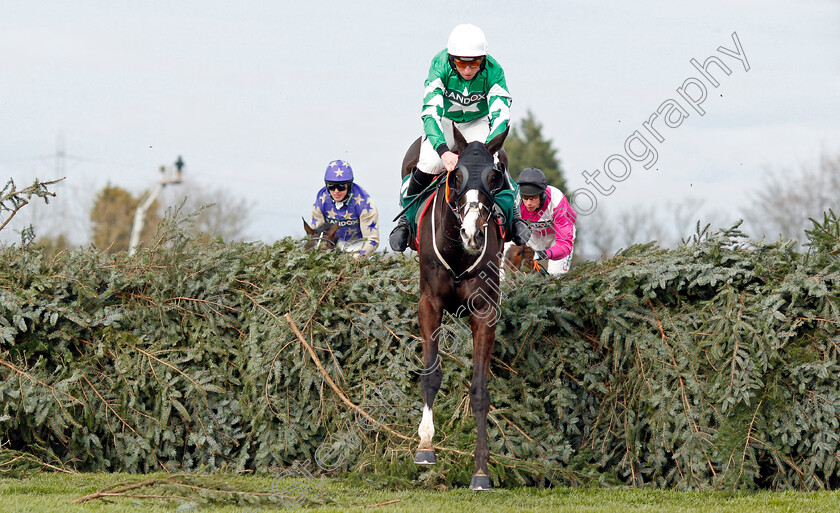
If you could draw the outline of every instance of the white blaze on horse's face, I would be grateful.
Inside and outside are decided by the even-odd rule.
[[[483,243],[483,231],[481,228],[481,204],[479,201],[479,194],[477,190],[468,190],[465,195],[465,202],[462,208],[462,220],[460,234],[464,247],[468,252],[475,253],[481,250]]]

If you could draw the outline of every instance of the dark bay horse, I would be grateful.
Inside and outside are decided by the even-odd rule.
[[[309,249],[332,250],[336,248],[337,240],[337,233],[339,226],[336,224],[328,223],[321,225],[314,229],[304,220],[304,228],[309,238],[304,245],[304,249]]]
[[[420,274],[420,299],[418,313],[425,367],[421,379],[421,390],[424,403],[422,418],[418,431],[421,441],[415,456],[415,464],[435,464],[433,402],[443,380],[438,349],[443,310],[449,311],[457,316],[468,312],[473,341],[473,379],[470,389],[470,401],[477,425],[475,456],[476,469],[469,487],[474,490],[485,490],[492,487],[488,469],[487,416],[490,404],[487,383],[491,353],[495,340],[495,326],[498,315],[499,270],[503,239],[493,210],[495,193],[505,185],[505,173],[495,166],[493,154],[500,149],[507,133],[499,135],[486,145],[480,142],[467,143],[456,129],[456,150],[459,154],[459,166],[440,181],[431,204],[421,216],[418,227]]]

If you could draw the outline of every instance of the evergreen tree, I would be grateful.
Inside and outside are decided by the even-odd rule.
[[[97,194],[91,214],[92,228],[92,243],[102,251],[112,253],[128,250],[135,211],[143,196],[136,198],[124,189],[109,184]],[[158,203],[155,202],[147,213],[146,220],[141,236],[141,240],[148,240],[155,231],[161,219],[158,210]]]
[[[544,138],[542,132],[542,126],[536,119],[529,109],[525,118],[516,126],[512,126],[512,130],[505,142],[505,150],[508,156],[511,175],[515,181],[523,168],[533,167],[541,169],[546,176],[548,183],[566,193],[567,189],[564,173],[556,156],[557,150],[552,147],[552,142]]]

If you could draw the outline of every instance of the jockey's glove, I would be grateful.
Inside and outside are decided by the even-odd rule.
[[[535,250],[535,255],[536,259],[541,260],[547,259],[548,257],[547,252],[543,250]]]

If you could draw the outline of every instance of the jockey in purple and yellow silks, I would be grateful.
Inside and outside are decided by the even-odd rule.
[[[378,211],[373,201],[365,190],[355,182],[352,169],[346,161],[334,160],[327,167],[324,179],[326,184],[318,193],[312,209],[311,226],[316,228],[326,223],[338,225],[338,247],[344,251],[356,253],[358,257],[370,257],[379,245],[379,232]]]

